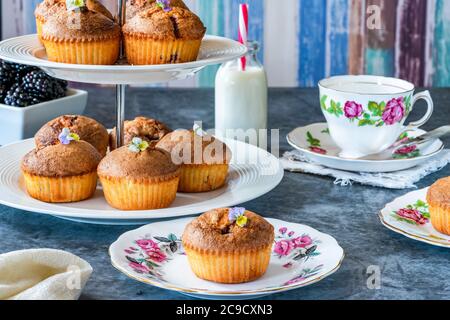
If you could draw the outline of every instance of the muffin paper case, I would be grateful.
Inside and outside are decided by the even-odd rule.
[[[100,180],[102,184],[105,197],[108,203],[113,207],[120,210],[146,210],[166,208],[175,200],[179,181],[179,177],[175,176],[167,181],[158,181],[158,179],[147,179],[137,180],[125,178],[116,178],[100,175]]]
[[[82,41],[78,42],[74,41],[63,41],[53,38],[42,38],[49,60],[54,62],[74,64],[99,65],[112,65],[117,61],[119,54],[120,46],[119,44],[120,38],[119,37],[108,40],[96,41]]]
[[[38,200],[51,203],[66,203],[82,201],[92,197],[95,192],[97,185],[97,174],[94,172],[84,175],[67,177],[46,177],[34,175],[23,172],[24,179],[27,191],[30,196]]]
[[[180,183],[178,189],[179,192],[193,193],[204,192],[212,191],[220,188],[225,185],[228,174],[229,169],[229,165],[225,164],[220,165],[182,165],[181,169],[180,178]]]
[[[270,260],[272,245],[266,248],[255,252],[238,252],[226,254],[222,254],[219,252],[209,252],[197,251],[191,248],[185,246],[185,250],[192,270],[198,277],[202,279],[219,283],[230,284],[250,282],[259,278],[266,272]]]
[[[162,41],[139,35],[125,34],[125,48],[127,55],[128,62],[133,65],[146,65],[169,64],[189,62],[197,59],[201,44],[201,40],[184,40]]]

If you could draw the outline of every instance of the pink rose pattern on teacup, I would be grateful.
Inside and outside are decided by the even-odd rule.
[[[405,108],[404,101],[403,97],[401,97],[397,99],[393,99],[387,103],[385,110],[383,112],[382,118],[384,122],[388,125],[392,125],[396,123],[401,122],[405,115]]]
[[[363,109],[362,105],[357,103],[353,101],[348,101],[345,103],[344,110],[345,116],[350,119],[355,118],[359,118],[363,113]]]
[[[321,107],[326,112],[337,117],[341,117],[342,116],[353,122],[357,121],[358,126],[373,126],[380,127],[385,125],[388,126],[402,122],[409,113],[411,108],[411,100],[412,96],[403,97],[391,99],[390,101],[384,101],[378,102],[374,101],[370,101],[366,109],[362,105],[355,101],[345,101],[343,109],[341,103],[331,99],[328,105],[328,96],[325,95],[321,97]]]
[[[420,225],[420,226],[425,225],[429,223],[430,219],[429,207],[427,203],[419,199],[415,204],[409,205],[394,212],[392,216],[398,221],[405,222],[409,224]]]

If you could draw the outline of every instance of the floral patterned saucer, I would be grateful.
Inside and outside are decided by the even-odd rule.
[[[424,145],[419,149],[416,147],[411,147],[400,149],[395,155],[388,151],[358,159],[346,159],[339,156],[341,150],[334,142],[329,133],[329,129],[327,123],[318,123],[298,128],[288,134],[287,139],[290,145],[304,154],[312,162],[323,165],[330,168],[355,172],[391,172],[409,169],[435,157],[444,149],[444,145],[441,140],[437,140]],[[398,138],[403,140],[415,137],[425,133],[423,130],[417,129],[404,134]]]
[[[440,233],[434,229],[430,221],[430,216],[426,199],[428,188],[414,191],[396,199],[385,207],[379,214],[380,219],[383,225],[390,229],[407,237],[416,240],[437,246],[450,248],[450,236],[445,235]]]
[[[109,250],[113,266],[126,275],[136,280],[161,288],[175,291],[198,298],[209,299],[251,299],[303,287],[319,281],[332,274],[338,270],[344,258],[344,252],[335,239],[314,229],[307,226],[273,219],[267,219],[275,227],[276,237],[268,270],[263,277],[250,283],[230,285],[219,284],[205,281],[196,277],[190,268],[180,240],[185,226],[193,219],[188,218],[150,224],[124,234],[115,242],[111,246]]]

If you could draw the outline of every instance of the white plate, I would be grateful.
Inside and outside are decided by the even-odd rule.
[[[33,34],[9,39],[0,42],[0,58],[12,62],[40,67],[53,76],[62,79],[87,83],[106,84],[138,84],[160,82],[183,79],[191,76],[206,66],[221,63],[238,58],[244,55],[247,51],[246,47],[239,43],[230,39],[216,36],[211,36],[207,35],[203,40],[199,55],[198,60],[194,62],[175,64],[136,66],[126,65],[117,65],[107,66],[67,64],[48,61],[45,49],[39,41],[37,35]]]
[[[104,198],[102,190],[98,188],[94,197],[85,201],[68,204],[48,204],[31,198],[26,192],[20,170],[21,158],[35,147],[33,139],[29,139],[0,148],[0,204],[28,211],[46,214],[81,222],[104,224],[144,224],[149,222],[150,220],[198,214],[214,208],[231,206],[243,203],[257,198],[269,192],[279,184],[283,177],[283,170],[278,159],[267,152],[254,146],[233,140],[224,140],[233,152],[233,159],[230,166],[229,178],[226,186],[221,189],[207,193],[193,194],[178,194],[177,198],[170,208],[158,210],[140,211],[119,211],[110,207]]]
[[[111,246],[109,250],[113,266],[126,275],[138,281],[162,288],[175,291],[199,298],[210,299],[252,299],[272,294],[295,289],[315,283],[334,273],[339,269],[344,257],[344,252],[334,238],[307,226],[274,219],[266,219],[275,227],[276,237],[275,242],[286,241],[291,241],[295,238],[305,236],[304,248],[298,247],[289,252],[275,252],[276,242],[267,272],[262,278],[249,283],[228,285],[214,283],[197,278],[190,268],[182,247],[180,240],[185,227],[192,219],[188,218],[150,224],[124,234],[115,242]],[[151,244],[155,258],[149,258],[145,251],[145,246],[138,240],[150,240],[147,245]],[[281,232],[281,228],[286,228],[284,233]]]
[[[450,236],[442,234],[435,230],[428,218],[428,208],[426,202],[427,188],[419,190],[416,190],[396,199],[385,207],[379,214],[380,219],[383,225],[392,230],[409,238],[437,246],[450,248]],[[397,213],[400,209],[404,209],[407,208],[411,208],[419,210],[427,220],[425,224],[419,224],[409,220],[402,219]]]
[[[410,158],[394,159],[390,153],[385,153],[369,156],[359,159],[347,159],[339,157],[340,149],[334,142],[328,132],[328,127],[326,123],[318,123],[298,128],[288,134],[287,139],[290,145],[303,153],[312,162],[323,165],[330,168],[355,172],[392,172],[409,169],[435,157],[444,149],[444,145],[440,139],[422,147],[420,151],[420,155],[416,155]],[[409,132],[409,137],[415,137],[426,132],[422,130],[418,129],[413,132]],[[312,143],[311,138],[314,140]]]

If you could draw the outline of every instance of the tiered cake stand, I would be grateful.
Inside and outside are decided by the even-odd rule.
[[[60,205],[42,203],[31,198],[26,194],[20,172],[20,159],[35,146],[31,139],[0,148],[0,203],[27,211],[42,213],[81,222],[108,224],[142,224],[154,219],[196,214],[217,207],[236,205],[259,197],[276,187],[283,177],[283,171],[277,159],[263,150],[240,142],[227,141],[234,154],[246,154],[258,161],[242,163],[232,162],[228,186],[219,191],[195,195],[179,195],[171,208],[159,210],[128,212],[120,212],[108,206],[99,190],[94,198],[80,203]],[[188,78],[207,66],[221,63],[241,57],[246,53],[246,47],[233,40],[215,36],[206,36],[203,41],[197,61],[177,64],[137,66],[127,65],[124,58],[117,65],[107,66],[81,65],[58,63],[48,61],[45,49],[41,44],[36,35],[27,35],[0,42],[0,59],[12,62],[40,67],[49,74],[58,78],[76,82],[116,85],[116,108],[118,135],[117,145],[123,145],[123,132],[126,86],[130,84],[141,84],[160,83]],[[120,22],[125,20],[124,0],[119,0]]]

